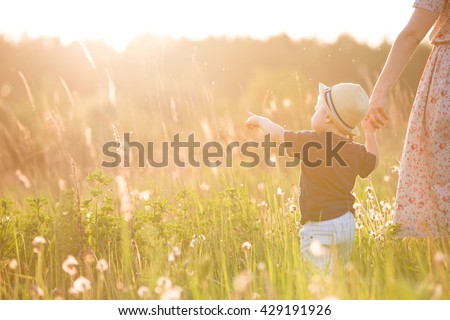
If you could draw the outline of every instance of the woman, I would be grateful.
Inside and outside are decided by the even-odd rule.
[[[434,24],[430,37],[433,47],[422,75],[411,111],[401,163],[394,220],[400,227],[399,237],[450,237],[450,231],[450,4],[449,0],[416,0],[414,4],[415,9],[408,23],[396,39],[373,91],[370,101],[370,108],[367,118],[378,129],[389,120],[384,110],[389,91],[407,64],[418,45]]]

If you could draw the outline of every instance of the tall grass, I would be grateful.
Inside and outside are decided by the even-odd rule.
[[[214,86],[204,80],[197,62],[193,61],[192,82],[187,94],[174,95],[166,88],[177,84],[158,64],[148,69],[159,79],[150,97],[137,97],[147,102],[141,105],[128,101],[126,93],[117,92],[108,72],[97,96],[80,99],[62,78],[54,96],[40,99],[29,84],[25,73],[21,73],[28,101],[19,111],[13,109],[5,98],[0,101],[0,108],[6,119],[2,122],[2,166],[17,163],[19,168],[6,174],[1,186],[0,215],[0,299],[317,299],[328,298],[351,299],[450,299],[448,239],[396,239],[392,218],[399,162],[407,121],[408,108],[414,95],[400,83],[395,89],[389,105],[390,125],[378,134],[381,153],[380,166],[368,180],[358,180],[354,191],[356,195],[357,235],[351,261],[327,275],[306,272],[299,254],[298,168],[284,168],[282,158],[273,157],[279,162],[275,169],[262,165],[251,169],[239,167],[240,154],[233,154],[234,165],[230,168],[223,167],[178,168],[172,163],[166,168],[137,167],[137,149],[132,150],[131,168],[98,169],[102,160],[101,145],[107,141],[122,141],[124,132],[131,132],[134,141],[154,141],[157,149],[161,141],[170,141],[178,131],[185,139],[192,131],[202,143],[213,139],[224,144],[234,141],[262,140],[258,133],[247,131],[243,125],[249,109],[270,116],[288,129],[308,129],[316,94],[311,88],[304,89],[296,73],[285,73],[289,87],[300,91],[264,97],[264,103],[252,105],[251,93],[232,106],[214,93]],[[301,106],[292,104],[294,95],[302,97]]]

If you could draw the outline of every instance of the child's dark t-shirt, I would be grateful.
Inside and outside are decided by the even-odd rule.
[[[376,165],[376,156],[368,152],[364,145],[352,141],[330,132],[301,131],[297,132],[286,131],[284,135],[287,154],[292,157],[294,156],[302,160],[299,198],[302,224],[308,221],[323,221],[336,218],[350,211],[354,213],[353,207],[355,199],[352,192],[357,175],[363,178],[367,177],[374,169]]]

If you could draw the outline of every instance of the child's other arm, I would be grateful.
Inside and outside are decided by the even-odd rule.
[[[250,116],[245,123],[248,128],[252,129],[257,128],[261,128],[264,132],[264,134],[270,134],[271,140],[280,143],[284,142],[284,135],[285,131],[283,127],[275,123],[269,119],[265,117],[253,114],[249,112]]]
[[[368,152],[376,156],[376,161],[375,168],[377,167],[379,158],[379,154],[378,147],[375,135],[375,131],[376,131],[375,127],[368,120],[364,120],[362,121],[362,125],[365,135],[366,141],[365,146]]]

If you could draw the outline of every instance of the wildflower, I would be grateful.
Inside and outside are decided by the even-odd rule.
[[[18,263],[16,259],[11,259],[13,260],[10,260],[9,264],[9,268],[12,270],[16,270],[17,266],[18,268]]]
[[[173,262],[175,259],[181,255],[181,249],[177,246],[175,246],[171,249],[173,250],[169,253],[168,258],[169,262]]]
[[[242,242],[241,248],[244,253],[247,253],[252,247],[251,243],[247,241],[243,243]]]
[[[263,200],[264,201],[262,201],[256,205],[258,206],[256,207],[266,209],[268,208],[268,204],[267,202]]]
[[[73,276],[77,274],[77,271],[76,266],[78,266],[78,261],[71,255],[70,254],[62,264],[62,269],[71,276]]]
[[[320,257],[326,254],[325,249],[322,245],[320,241],[316,240],[313,240],[309,248],[310,251],[313,256]]]
[[[267,268],[265,263],[263,262],[258,262],[257,267],[258,270],[261,271],[265,271]]]
[[[197,238],[196,240],[195,238],[191,240],[189,246],[193,248],[194,247],[198,244]]]
[[[41,244],[45,244],[46,243],[46,239],[41,236],[36,236],[33,241],[32,244],[36,246],[37,245]]]
[[[173,286],[175,287],[170,288],[167,290],[166,290],[160,295],[160,299],[163,300],[177,300],[181,299],[182,292],[183,292],[182,288],[178,286]]]
[[[145,190],[141,192],[139,192],[138,196],[140,200],[144,201],[148,201],[150,198],[150,192],[149,190]]]
[[[33,252],[36,253],[40,253],[42,247],[46,242],[45,238],[44,238],[41,236],[36,236],[33,241],[32,244],[34,245]]]
[[[72,289],[73,287],[72,293],[82,293],[87,291],[91,289],[91,281],[88,279],[82,276],[80,276],[74,281],[73,285]]]
[[[278,187],[277,190],[277,195],[281,195],[280,196],[284,194],[284,192],[281,187]]]
[[[109,265],[108,264],[106,260],[102,259],[99,259],[97,263],[96,268],[99,272],[103,272],[107,270],[108,270]]]
[[[36,297],[36,298],[41,297],[43,297],[44,293],[44,291],[39,286],[33,285],[31,287],[32,292],[31,290],[32,295]]]
[[[389,182],[390,180],[390,179],[389,175],[385,175],[383,178],[383,179],[385,182]]]
[[[233,286],[235,291],[239,293],[242,293],[246,291],[249,287],[252,281],[252,274],[249,270],[245,270],[238,274],[235,278],[233,282]]]
[[[296,205],[292,204],[289,206],[289,211],[290,213],[294,213],[298,210],[297,209]]]
[[[444,263],[446,261],[446,257],[444,253],[440,251],[437,251],[434,255],[433,259],[434,263],[439,264]]]
[[[170,279],[164,276],[161,276],[157,281],[157,285],[154,290],[154,292],[160,295],[161,294],[171,288],[172,288],[172,283]]]
[[[148,287],[146,286],[140,286],[137,291],[137,293],[140,298],[144,298],[145,296],[149,294],[150,291]]]
[[[200,189],[200,190],[204,191],[208,191],[210,188],[210,187],[206,182],[202,182],[199,187]]]

